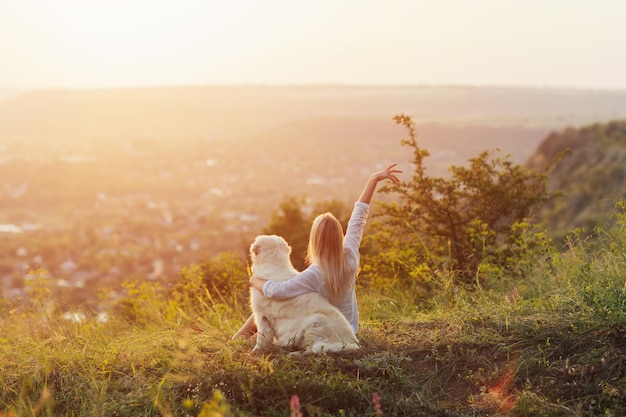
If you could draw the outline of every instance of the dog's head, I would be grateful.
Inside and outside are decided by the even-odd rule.
[[[253,263],[258,262],[264,262],[272,260],[273,262],[289,260],[291,252],[291,248],[285,240],[285,239],[280,236],[274,235],[258,235],[250,247],[250,253]]]

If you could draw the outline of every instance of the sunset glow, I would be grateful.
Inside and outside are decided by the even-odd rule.
[[[626,57],[619,53],[626,38],[626,29],[622,23],[626,3],[612,0],[566,2],[559,0],[540,5],[536,2],[483,0],[468,2],[458,0],[381,2],[348,0],[340,1],[291,2],[282,0],[257,1],[145,1],[63,0],[52,2],[27,0],[18,2],[1,1],[0,6],[0,88],[67,87],[71,88],[146,85],[235,84],[450,84],[604,88],[625,88]]]
[[[0,0],[0,417],[37,416],[252,415],[256,416],[537,415],[625,416],[626,300],[624,296],[626,229],[626,0],[49,0]],[[331,235],[314,221],[326,212],[336,219]]]

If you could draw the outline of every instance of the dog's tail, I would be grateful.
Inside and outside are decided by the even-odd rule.
[[[338,332],[336,328],[327,316],[320,314],[314,314],[306,319],[304,323],[305,324],[303,338],[305,353],[312,353],[317,354],[325,352],[338,352],[344,350],[354,350],[360,348],[357,337],[346,321],[345,332]]]
[[[359,344],[352,342],[347,343],[339,342],[317,341],[306,347],[306,351],[315,354],[327,353],[338,352],[348,350],[355,350],[360,348]]]

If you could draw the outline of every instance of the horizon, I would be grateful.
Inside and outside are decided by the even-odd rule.
[[[214,88],[345,88],[400,89],[405,88],[416,89],[420,88],[429,89],[483,89],[522,90],[576,92],[626,93],[626,87],[555,86],[545,85],[479,84],[458,84],[452,83],[432,84],[418,83],[390,84],[382,83],[378,84],[326,83],[260,83],[236,83],[156,84],[137,84],[102,86],[52,86],[30,87],[6,87],[0,86],[0,94],[7,93],[11,95],[33,92],[52,91],[103,91],[126,90],[173,89]]]
[[[477,87],[620,91],[626,90],[626,58],[615,52],[621,50],[626,30],[620,19],[626,13],[626,3],[615,0],[554,1],[540,6],[518,0],[504,3],[496,0],[479,0],[469,3],[459,0],[401,0],[389,2],[345,0],[338,2],[323,0],[306,4],[272,0],[259,4],[251,0],[239,0],[228,3],[192,0],[182,2],[137,0],[130,3],[119,0],[96,0],[86,3],[74,0],[60,0],[53,3],[25,0],[17,3],[0,2],[0,52],[4,56],[0,71],[0,90],[146,88],[176,86],[294,86],[313,85]]]

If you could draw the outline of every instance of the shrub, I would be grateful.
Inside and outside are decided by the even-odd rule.
[[[433,277],[437,271],[450,271],[454,277],[454,284],[472,285],[482,280],[481,271],[487,265],[505,269],[517,251],[530,249],[527,221],[552,195],[546,189],[547,173],[538,173],[512,163],[509,158],[494,157],[494,152],[484,152],[469,161],[469,166],[451,166],[449,178],[427,176],[425,161],[430,154],[419,146],[414,123],[408,115],[395,116],[395,122],[406,127],[409,136],[401,142],[412,150],[414,171],[411,180],[385,186],[381,191],[395,194],[395,201],[381,204],[382,208],[378,211],[377,233],[370,240],[375,240],[378,253],[376,260],[368,259],[372,263],[386,263],[404,285],[422,276],[425,268],[429,269]]]

